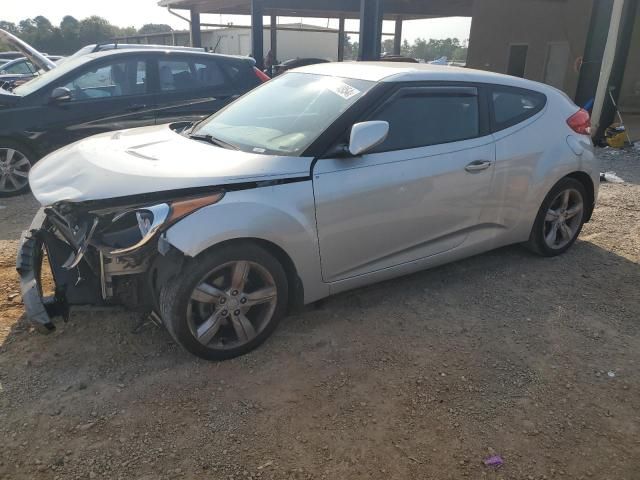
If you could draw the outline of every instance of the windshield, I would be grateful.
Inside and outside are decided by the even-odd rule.
[[[78,67],[93,59],[91,56],[84,56],[60,64],[54,69],[47,72],[40,70],[38,76],[26,83],[14,89],[14,93],[23,96],[28,95],[38,90],[42,87],[50,83],[55,81]]]
[[[231,105],[211,117],[197,127],[192,133],[199,135],[208,135],[242,150],[258,153],[277,154],[296,156],[303,152],[337,119],[369,90],[374,86],[374,82],[300,73],[289,73],[268,82],[261,87],[245,95]]]

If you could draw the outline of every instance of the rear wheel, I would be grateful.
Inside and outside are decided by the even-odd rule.
[[[283,268],[277,260],[265,250],[253,244],[245,243],[228,246],[203,254],[186,266],[180,274],[162,290],[160,305],[162,318],[167,328],[176,341],[192,354],[208,360],[221,360],[236,357],[247,353],[262,344],[275,329],[279,321],[286,312],[288,297],[287,278]]]
[[[545,199],[539,211],[527,245],[531,250],[540,255],[549,257],[559,255],[567,251],[576,241],[583,227],[587,215],[585,199],[587,198],[584,186],[578,181],[572,178],[564,178],[550,192]]]
[[[6,197],[18,195],[24,193],[29,190],[28,175],[34,161],[32,153],[24,147],[13,142],[4,141],[0,141],[0,197]]]

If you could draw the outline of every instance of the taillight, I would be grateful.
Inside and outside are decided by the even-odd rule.
[[[591,135],[591,120],[590,115],[585,109],[581,109],[570,117],[567,121],[567,123],[573,131],[579,134],[584,135]]]
[[[260,70],[256,67],[253,67],[254,71],[256,75],[259,79],[263,83],[268,81],[272,79],[266,74]]]

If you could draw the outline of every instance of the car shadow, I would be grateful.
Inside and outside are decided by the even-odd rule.
[[[483,323],[484,328],[490,328],[496,312],[508,312],[515,307],[519,315],[514,322],[555,309],[571,310],[584,299],[582,309],[598,311],[604,308],[618,309],[621,296],[632,299],[640,277],[640,265],[587,241],[578,241],[574,247],[562,257],[541,258],[518,246],[507,247],[443,266],[333,296],[286,318],[266,344],[246,357],[256,361],[276,355],[294,355],[316,344],[319,339],[337,339],[344,345],[359,341],[358,328],[381,327],[368,324],[368,317],[406,317],[403,323],[406,330],[415,333],[415,328],[473,328],[474,323]],[[194,364],[207,365],[179,348],[163,328],[135,314],[115,308],[78,308],[73,310],[69,323],[58,323],[59,327],[53,334],[44,336],[34,332],[23,314],[11,327],[0,347],[0,353],[11,353],[15,365],[38,363],[45,373],[56,375],[69,370],[80,358],[85,366],[110,363],[125,376],[130,357],[138,358],[150,372]],[[622,317],[616,327],[636,335],[640,326],[636,322],[622,323]],[[17,306],[14,313],[23,307]]]
[[[18,241],[23,231],[29,227],[31,220],[39,208],[39,204],[32,194],[28,193],[20,196],[4,198],[0,198],[0,224],[3,228],[0,228],[0,242],[7,241]]]

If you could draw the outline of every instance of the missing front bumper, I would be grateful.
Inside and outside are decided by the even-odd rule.
[[[85,262],[70,271],[62,267],[73,252],[73,248],[49,230],[46,212],[42,208],[36,215],[29,229],[22,234],[16,265],[20,278],[22,296],[27,316],[37,330],[47,334],[55,329],[54,318],[61,317],[66,320],[69,315],[70,305],[102,305],[101,291],[99,279]],[[47,253],[54,284],[54,295],[48,296],[43,295],[42,274],[43,265]]]

